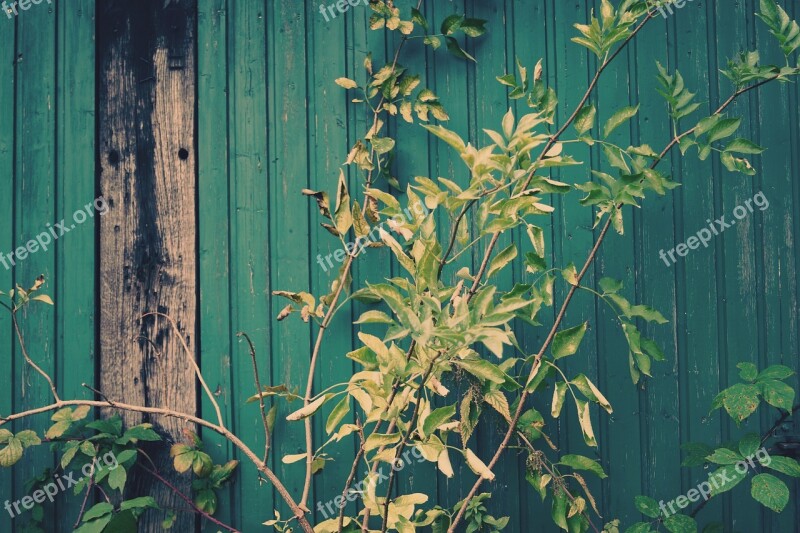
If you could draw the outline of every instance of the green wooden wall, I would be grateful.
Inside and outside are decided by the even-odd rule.
[[[197,137],[192,155],[198,164],[196,209],[199,300],[195,334],[202,367],[232,426],[254,450],[262,446],[258,408],[243,401],[253,393],[251,362],[235,333],[250,333],[262,362],[262,381],[303,386],[315,330],[298,320],[274,321],[284,303],[270,295],[274,289],[324,291],[332,279],[314,259],[333,251],[335,243],[318,224],[316,209],[298,192],[303,188],[332,190],[349,147],[367,130],[367,116],[332,81],[342,75],[361,80],[364,54],[372,50],[377,65],[396,49],[396,39],[368,29],[369,8],[358,6],[328,23],[318,12],[319,3],[290,0],[197,0]],[[605,244],[588,283],[607,275],[623,279],[637,301],[658,307],[672,324],[647,331],[666,350],[667,362],[655,365],[653,378],[634,388],[629,379],[626,342],[607,309],[584,294],[570,308],[568,322],[590,321],[592,328],[568,371],[586,370],[616,408],[612,416],[594,414],[600,445],[596,453],[611,478],[592,485],[606,519],[639,520],[631,499],[641,493],[669,501],[704,478],[702,470],[681,468],[680,444],[689,441],[716,443],[772,423],[772,414],[739,428],[707,410],[715,394],[737,378],[736,362],[784,363],[798,370],[798,291],[800,250],[794,241],[800,227],[800,118],[797,86],[772,84],[741,99],[731,111],[745,115],[744,129],[769,152],[756,160],[756,178],[729,174],[714,158],[701,162],[671,154],[673,177],[684,185],[667,197],[651,198],[634,215],[624,237],[614,236]],[[8,252],[97,196],[95,99],[95,10],[102,0],[57,0],[35,6],[9,21],[0,14],[0,252]],[[573,22],[586,20],[594,2],[587,0],[425,0],[423,10],[429,20],[440,21],[454,10],[488,20],[489,33],[468,46],[479,63],[472,66],[412,41],[400,59],[439,95],[452,118],[448,126],[474,142],[485,142],[483,127],[495,127],[509,106],[524,111],[494,79],[514,68],[515,56],[530,66],[544,58],[545,76],[559,94],[561,121],[582,95],[596,66],[593,58],[571,42]],[[617,132],[619,143],[667,144],[670,134],[665,106],[655,92],[656,60],[679,70],[710,111],[729,95],[730,87],[718,71],[735,52],[773,43],[754,15],[756,0],[695,0],[666,20],[657,17],[607,72],[593,99],[606,116],[617,106],[642,104],[628,131]],[[31,353],[55,376],[64,397],[89,397],[80,384],[96,381],[98,315],[105,304],[96,297],[99,254],[93,222],[61,238],[51,251],[35,254],[11,271],[0,266],[0,289],[45,273],[57,306],[30,311],[24,321]],[[509,532],[553,531],[548,512],[524,480],[524,457],[510,453],[498,465],[492,491],[494,516],[511,515]],[[418,174],[466,181],[465,170],[453,153],[416,126],[391,124],[400,146],[395,174],[403,185]],[[262,530],[279,498],[246,465],[222,497],[219,518],[247,532]],[[701,522],[724,519],[730,531],[798,532],[800,505],[797,499],[778,517],[735,491],[704,510]],[[48,389],[22,365],[7,317],[0,322],[0,414],[44,403]],[[558,202],[546,242],[558,264],[583,261],[594,239],[591,216],[572,195]],[[762,190],[771,204],[668,269],[658,255]],[[357,304],[333,320],[317,371],[317,389],[348,379],[354,368],[343,356],[357,342],[350,323],[364,309]],[[467,492],[475,477],[464,464],[455,464],[456,476],[448,481],[428,466],[415,467],[400,483],[451,505]],[[304,451],[302,424],[285,425],[286,405],[280,407],[272,463],[293,494],[302,492],[302,464],[281,465],[282,455]],[[340,492],[355,446],[347,441],[331,451],[336,458],[315,481],[312,502]],[[10,472],[0,471],[0,500],[21,498],[25,480],[53,462],[43,449]],[[571,413],[546,425],[561,450],[589,454]],[[354,271],[354,280],[380,280],[398,271],[386,252],[372,249]],[[48,523],[53,531],[70,531],[81,498],[62,495]],[[487,426],[477,434],[477,454],[487,457],[502,438],[498,427]],[[218,460],[235,454],[219,436],[203,435]],[[517,332],[527,349],[537,349],[546,329]],[[0,511],[0,531],[18,530],[27,518],[11,521]],[[583,149],[575,157],[603,167],[597,150]],[[528,242],[515,232],[500,239],[525,248]],[[526,276],[519,267],[502,281],[509,284]],[[800,434],[800,421],[785,425],[785,434]],[[800,4],[784,1],[793,17],[800,18]],[[575,178],[569,167],[554,176],[567,182]],[[351,174],[351,190],[359,190],[357,175]],[[316,417],[318,435],[325,417]],[[47,419],[30,423],[43,428]]]

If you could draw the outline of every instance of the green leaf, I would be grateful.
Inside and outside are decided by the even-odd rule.
[[[487,21],[482,19],[470,18],[465,18],[461,23],[459,29],[463,32],[470,37],[478,37],[484,34],[486,31],[485,25]]]
[[[30,430],[23,430],[15,435],[15,438],[20,441],[24,448],[26,448],[37,445],[41,445],[41,440],[38,435],[34,431]]]
[[[454,405],[449,406],[438,408],[432,411],[424,421],[422,430],[425,436],[430,436],[438,427],[447,422],[456,414],[456,406]]]
[[[526,436],[531,441],[538,440],[542,435],[541,429],[544,427],[545,423],[542,414],[535,409],[532,408],[524,412],[519,419],[518,427]]]
[[[599,390],[583,373],[574,378],[571,382],[586,398],[593,402],[597,403],[602,407],[610,414],[614,411],[612,407],[606,398]]]
[[[558,332],[553,339],[551,349],[554,359],[558,359],[572,355],[576,353],[587,330],[588,322],[585,322],[584,324]]]
[[[573,126],[574,126],[579,135],[581,135],[591,130],[594,126],[596,115],[596,109],[594,105],[590,104],[582,107],[576,116]]]
[[[389,152],[394,148],[395,144],[394,139],[388,138],[383,138],[374,137],[370,141],[374,150],[377,154],[382,155]]]
[[[670,533],[697,533],[698,529],[696,521],[692,518],[688,516],[680,514],[673,514],[664,521],[664,525]]]
[[[788,367],[783,365],[774,365],[767,368],[761,372],[758,376],[757,381],[761,381],[774,379],[778,380],[785,379],[794,375],[794,371]]]
[[[459,29],[461,24],[464,19],[463,15],[456,14],[452,14],[445,18],[442,23],[440,29],[442,34],[446,35],[450,35]]]
[[[364,444],[364,451],[370,451],[377,448],[388,446],[398,443],[401,439],[400,433],[385,434],[373,433],[366,440]]]
[[[651,533],[652,531],[649,523],[641,522],[637,522],[630,527],[625,530],[625,533]]]
[[[749,433],[742,438],[739,443],[739,451],[743,457],[752,457],[758,451],[761,446],[760,437],[758,434],[753,433]]]
[[[287,421],[294,421],[301,420],[310,416],[311,416],[319,410],[328,398],[326,394],[317,399],[300,409],[290,414],[286,418]]]
[[[709,482],[712,486],[712,496],[717,496],[732,489],[740,483],[747,476],[747,472],[741,473],[737,470],[736,465],[726,465],[710,474],[709,477]]]
[[[589,406],[588,402],[581,400],[575,400],[578,416],[578,420],[582,430],[584,441],[588,446],[597,447],[597,443],[595,437],[591,421]]]
[[[512,419],[508,400],[501,390],[491,390],[484,395],[484,401],[488,404],[504,417],[510,423]]]
[[[430,46],[435,50],[439,48],[441,45],[441,40],[439,37],[435,36],[425,36],[423,40],[423,43]]]
[[[706,459],[714,463],[722,465],[732,465],[744,459],[739,453],[729,449],[723,448],[718,448]]]
[[[216,512],[217,506],[217,497],[213,490],[207,489],[198,491],[195,495],[194,500],[195,505],[201,510],[212,515]]]
[[[364,238],[370,233],[370,227],[364,216],[360,206],[358,202],[354,200],[352,209],[353,227],[357,238]]]
[[[714,126],[711,129],[708,133],[707,143],[710,144],[714,142],[730,136],[738,129],[741,123],[741,118],[734,119],[722,119]]]
[[[551,416],[558,418],[565,402],[566,394],[568,387],[565,382],[557,382],[554,387],[553,397],[551,404]]]
[[[787,411],[791,411],[795,397],[795,393],[794,389],[782,381],[772,380],[758,381],[758,383],[765,401],[773,406]]]
[[[113,512],[114,508],[111,504],[106,502],[102,502],[95,505],[88,510],[83,516],[82,521],[87,522],[107,515]]]
[[[111,522],[114,517],[111,513],[92,521],[83,523],[79,528],[75,529],[73,533],[100,533],[104,531],[107,525]]]
[[[742,379],[749,382],[753,382],[758,375],[758,371],[757,366],[753,364],[748,362],[743,362],[736,365],[740,370],[739,374]]]
[[[120,510],[144,509],[149,508],[156,509],[160,509],[156,502],[154,498],[150,496],[145,496],[127,500],[121,502],[120,506]]]
[[[622,281],[615,280],[608,277],[604,277],[599,281],[599,285],[602,291],[606,294],[615,294],[620,291],[623,287]]]
[[[466,461],[471,470],[482,478],[490,481],[494,479],[495,475],[487,466],[471,449],[467,448],[464,451]]]
[[[751,496],[757,501],[766,507],[776,512],[782,512],[788,503],[790,494],[787,485],[781,480],[770,474],[759,474],[753,478],[751,486]]]
[[[487,279],[490,278],[501,270],[517,257],[517,250],[516,245],[512,243],[507,247],[497,254],[491,262],[487,274]]]
[[[346,395],[334,408],[328,418],[326,424],[326,433],[330,435],[338,426],[350,410],[349,395]]]
[[[566,517],[567,513],[567,495],[562,491],[557,491],[554,495],[551,510],[551,517],[554,523],[560,528],[568,532],[568,526]]]
[[[459,58],[468,60],[476,62],[475,58],[469,54],[463,49],[455,38],[451,37],[444,37],[448,52],[452,55]]]
[[[746,139],[738,138],[729,143],[725,148],[725,151],[747,154],[759,154],[763,153],[765,149]]]
[[[757,408],[759,404],[759,390],[757,386],[749,384],[743,384],[739,383],[721,392],[719,396],[721,403],[729,414],[737,423],[742,421],[752,414]]]
[[[639,512],[648,517],[653,518],[657,518],[661,515],[658,502],[652,498],[642,495],[634,497],[635,506]]]
[[[411,9],[412,16],[411,20],[415,23],[419,25],[426,30],[430,28],[427,20],[421,12],[415,8]]]
[[[768,462],[765,460],[762,464],[766,467],[781,473],[794,477],[800,478],[800,463],[796,460],[792,458],[780,456],[771,456]]]
[[[337,192],[337,198],[334,216],[334,222],[337,230],[341,235],[345,235],[352,226],[353,222],[350,200],[350,196],[348,190],[344,173],[340,168],[340,174]]]
[[[16,438],[11,437],[7,442],[7,446],[0,451],[0,467],[8,467],[12,466],[22,458],[23,454],[23,444]]]
[[[465,153],[466,146],[462,138],[456,134],[456,133],[441,126],[435,125],[423,125],[422,127],[454,148],[461,154]]]
[[[335,80],[336,84],[345,89],[352,89],[358,87],[358,85],[355,81],[345,77],[340,77]]]
[[[79,449],[77,445],[71,446],[68,444],[66,449],[64,453],[61,458],[60,464],[62,469],[66,469],[68,465],[69,465],[76,455]]]
[[[580,455],[568,454],[560,458],[558,464],[566,465],[576,470],[582,470],[589,471],[597,475],[599,478],[604,479],[608,477],[599,463],[589,458]]]
[[[152,425],[150,424],[143,424],[132,427],[124,432],[123,438],[127,439],[126,442],[133,439],[144,441],[162,441],[161,437],[153,430],[151,429]]]
[[[108,476],[108,484],[111,489],[118,490],[123,493],[127,478],[127,474],[125,468],[118,466],[112,470]]]
[[[497,366],[483,359],[475,358],[470,358],[453,361],[458,365],[471,374],[483,381],[487,380],[499,384],[503,384],[506,380],[506,374]]]
[[[634,107],[628,106],[624,107],[619,110],[606,121],[603,134],[604,138],[608,138],[611,133],[618,127],[628,120],[635,116],[639,109],[638,105]]]

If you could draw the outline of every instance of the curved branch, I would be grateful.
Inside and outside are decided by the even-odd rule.
[[[171,316],[160,312],[150,312],[142,315],[142,319],[151,316],[161,317],[167,320],[171,325],[182,345],[184,352],[193,368],[198,379],[207,395],[214,406],[220,427],[224,427],[224,422],[219,404],[213,394],[203,377],[194,355],[180,331],[176,322]]]
[[[305,533],[313,533],[313,529],[299,506],[274,472],[238,437],[222,425],[218,425],[193,415],[164,408],[148,407],[108,401],[84,400],[61,400],[45,406],[6,416],[0,416],[0,427],[13,421],[71,406],[85,406],[101,408],[108,408],[175,418],[196,424],[209,429],[224,437],[243,453],[274,486],[282,498],[291,509]]]
[[[565,315],[567,308],[579,286],[581,281],[593,262],[599,249],[607,234],[612,222],[613,217],[609,216],[575,282],[571,287],[561,307],[553,325],[539,352],[535,356],[527,383],[531,381],[538,371],[544,353],[552,341]],[[525,389],[520,398],[518,406],[503,440],[488,465],[489,469],[493,468],[508,445],[524,408],[524,404],[530,393]],[[456,526],[463,517],[468,503],[475,495],[483,481],[482,477],[477,479],[447,532],[454,533]],[[714,114],[722,113],[737,97],[776,79],[776,76],[750,86],[737,90],[716,110]],[[651,164],[651,168],[655,168],[681,139],[695,131],[695,127],[674,138],[661,153],[659,157]]]

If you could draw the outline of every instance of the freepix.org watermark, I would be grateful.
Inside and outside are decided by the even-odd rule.
[[[408,221],[413,221],[415,218],[409,208],[405,208],[402,214],[395,215],[384,222],[374,227],[367,235],[357,238],[355,242],[347,242],[345,249],[340,248],[333,252],[326,255],[318,254],[317,258],[317,262],[325,272],[334,267],[334,262],[341,264],[348,255],[353,255],[357,249],[359,253],[363,251],[365,247],[372,243],[381,241],[381,232],[384,231],[383,227],[386,223],[391,230],[402,226]],[[426,216],[429,212],[427,208],[419,202],[412,209],[417,215]]]
[[[360,5],[369,5],[369,0],[339,0],[328,5],[322,4],[319,6],[320,12],[324,17],[326,22],[330,22],[329,16],[335,19],[337,15],[334,10],[334,7],[339,14],[343,14],[353,7]]]
[[[9,3],[8,0],[4,0],[0,5],[0,9],[7,15],[8,19],[13,19],[12,14],[15,16],[19,15],[18,8],[26,12],[33,5],[39,5],[45,1],[49,4],[52,4],[52,0],[24,0],[14,1]]]
[[[735,225],[737,220],[741,220],[754,212],[753,203],[762,211],[766,210],[770,204],[763,192],[758,192],[753,198],[745,201],[743,205],[738,205],[733,211],[733,215],[736,220],[726,221],[726,216],[723,216],[718,219],[713,221],[709,218],[706,222],[710,225],[698,231],[695,236],[689,237],[685,243],[680,243],[674,248],[670,249],[665,253],[664,249],[660,249],[659,256],[668,267],[677,262],[676,254],[681,257],[687,257],[689,250],[697,250],[701,244],[707,248],[712,237],[720,235],[720,233]]]
[[[693,0],[666,0],[662,5],[658,6],[658,10],[661,14],[664,19],[668,18],[667,11],[671,16],[674,12],[672,8],[673,4],[677,9],[683,8],[686,4],[695,1]]]
[[[104,198],[101,196],[74,213],[71,217],[73,224],[64,219],[54,225],[46,224],[47,231],[42,232],[34,239],[30,240],[25,244],[8,253],[0,253],[0,264],[8,271],[19,262],[25,260],[28,256],[40,251],[47,251],[49,246],[61,237],[94,216],[95,209],[102,216],[110,210]]]
[[[365,472],[366,479],[358,482],[348,490],[346,497],[339,495],[327,502],[317,502],[316,508],[323,516],[326,519],[337,514],[339,510],[345,507],[348,501],[352,502],[359,498],[363,493],[389,479],[389,477],[385,472],[382,466],[375,473]],[[401,457],[397,458],[393,464],[391,469],[397,472],[402,470],[412,462],[411,457],[415,458],[419,462],[424,462],[425,459],[421,451],[417,447],[413,447],[409,450],[405,450]]]
[[[5,500],[4,507],[13,520],[25,511],[31,510],[37,504],[41,504],[47,499],[52,503],[58,494],[67,490],[79,483],[86,477],[90,477],[105,469],[114,470],[118,467],[119,463],[114,453],[110,451],[103,455],[94,458],[92,462],[84,464],[80,471],[85,476],[75,479],[76,472],[63,473],[62,475],[55,474],[52,482],[44,485],[41,489],[37,489],[33,493],[15,501]]]
[[[666,503],[662,499],[659,503],[659,507],[666,518],[687,507],[690,502],[698,502],[701,497],[705,500],[709,499],[714,489],[719,489],[734,481],[730,476],[731,472],[722,469],[709,476],[709,480],[698,484],[696,488],[689,490],[686,495],[682,495]],[[751,468],[755,468],[756,464],[752,459],[757,459],[758,463],[763,466],[768,466],[773,461],[766,449],[763,447],[743,460],[736,463],[734,468],[737,474],[744,476]],[[678,506],[677,510],[672,506]]]

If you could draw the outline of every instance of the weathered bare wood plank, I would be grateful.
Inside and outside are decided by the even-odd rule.
[[[191,413],[196,411],[195,380],[177,336],[165,321],[152,317],[139,321],[144,312],[162,312],[174,317],[193,352],[195,348],[196,312],[196,239],[194,131],[195,67],[194,48],[195,0],[172,0],[166,8],[163,1],[132,2],[105,0],[98,5],[99,133],[100,189],[112,208],[100,223],[100,388],[110,398],[143,405],[160,406]],[[154,495],[164,507],[182,507],[167,490],[148,479],[135,478],[136,491]],[[184,424],[171,419],[151,420],[174,439],[180,439]],[[151,513],[140,521],[140,531],[161,531],[162,514]],[[194,518],[182,512],[174,527],[176,531],[192,531]],[[172,471],[163,445],[156,462],[163,473]],[[126,413],[127,423],[137,423],[141,417]],[[187,480],[177,485],[188,493]]]

